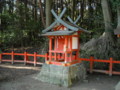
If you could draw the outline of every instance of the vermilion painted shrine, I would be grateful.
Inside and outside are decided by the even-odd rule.
[[[47,29],[43,30],[43,32],[42,36],[47,36],[49,39],[49,56],[50,56],[48,60],[47,58],[47,63],[50,64],[61,65],[61,64],[63,65],[79,63],[80,61],[77,59],[79,56],[80,42],[79,37],[82,31],[83,32],[91,33],[86,30],[76,25],[76,24],[78,21],[80,17],[80,16],[77,18],[75,22],[72,21],[70,17],[68,17],[68,20],[71,22],[67,22],[61,19],[66,10],[66,7],[61,14],[59,15],[61,16],[57,16],[55,12],[52,9],[52,13],[56,19],[55,22],[50,25]],[[52,56],[54,57],[56,58],[52,58]],[[60,62],[62,63],[59,63]]]
[[[49,51],[48,56],[49,56],[48,60],[46,57],[46,61],[47,65],[45,64],[44,64],[40,73],[38,76],[38,79],[44,82],[46,82],[59,85],[65,86],[69,87],[68,86],[72,85],[74,81],[79,80],[77,79],[81,80],[85,79],[86,75],[86,71],[84,66],[82,63],[81,64],[79,59],[78,61],[79,55],[80,44],[79,39],[79,34],[82,32],[88,32],[87,30],[83,29],[76,25],[76,24],[80,17],[77,18],[75,22],[72,21],[70,17],[68,17],[69,22],[67,22],[61,19],[66,10],[66,7],[58,17],[54,11],[55,10],[51,10],[52,13],[56,19],[55,22],[50,25],[47,29],[43,30],[43,32],[42,36],[47,36],[49,39]],[[69,67],[64,67],[64,66],[68,66]],[[60,65],[62,66],[59,66]]]

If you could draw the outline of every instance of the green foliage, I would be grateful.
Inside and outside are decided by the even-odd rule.
[[[5,10],[2,14],[1,12],[0,17],[2,21],[2,30],[0,32],[0,43],[4,48],[13,47],[17,47],[26,46],[35,45],[40,43],[44,40],[43,39],[38,37],[38,34],[40,34],[42,29],[44,28],[41,25],[41,21],[39,19],[37,20],[36,21],[32,15],[32,11],[28,8],[25,8],[24,4],[22,3],[21,2],[13,13],[9,13],[8,10]]]
[[[114,10],[116,10],[117,7],[120,7],[120,1],[118,0],[109,0],[111,1],[111,5],[112,5]]]
[[[37,12],[38,16],[37,20],[35,20],[34,11],[34,9],[33,9],[35,5],[28,3],[27,2],[27,7],[26,7],[24,2],[22,1],[18,2],[20,3],[14,3],[14,5],[12,7],[14,8],[13,12],[10,13],[9,10],[10,9],[9,4],[5,4],[6,5],[2,6],[3,10],[1,15],[0,13],[0,17],[2,20],[2,29],[0,33],[0,45],[2,42],[2,44],[5,48],[6,46],[13,47],[11,46],[17,47],[22,46],[35,45],[40,43],[44,41],[44,39],[38,37],[38,33],[39,35],[43,29],[42,23],[40,17],[40,16]],[[91,1],[91,2],[84,0],[74,0],[74,3],[72,0],[68,0],[64,1],[64,0],[61,2],[57,2],[53,3],[53,8],[59,15],[59,11],[62,11],[65,5],[66,8],[67,6],[67,11],[64,16],[63,18],[69,16],[75,19],[79,16],[77,15],[81,15],[81,18],[77,24],[81,27],[88,30],[89,31],[93,32],[92,33],[91,35],[87,34],[81,34],[81,43],[84,43],[88,41],[92,38],[98,38],[104,31],[104,23],[102,11],[101,5],[99,1],[97,0],[94,1],[96,2]],[[116,10],[116,6],[119,6],[120,4],[119,0],[110,0],[112,7],[113,5]],[[114,27],[116,27],[116,21],[117,23],[115,12],[117,11],[112,11],[114,20]],[[36,7],[38,4],[37,2],[37,4]],[[43,7],[45,8],[44,5]],[[5,6],[7,5],[7,7]],[[82,4],[82,8],[81,6]]]

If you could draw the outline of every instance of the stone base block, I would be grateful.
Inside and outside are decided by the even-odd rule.
[[[68,87],[72,85],[77,81],[81,80],[81,81],[85,79],[86,77],[86,70],[83,64],[84,63],[78,63],[80,64],[75,64],[71,66],[66,67],[64,66],[60,66],[48,64],[44,64],[42,67],[41,71],[36,78],[37,79],[43,82],[45,82],[58,85]]]
[[[115,90],[120,90],[120,83],[119,81],[115,88]]]

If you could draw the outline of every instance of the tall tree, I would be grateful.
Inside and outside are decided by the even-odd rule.
[[[113,33],[112,20],[111,11],[110,6],[108,0],[101,0],[101,2],[103,13],[105,26],[105,32],[107,33],[108,32],[112,32]]]
[[[9,12],[10,14],[13,13],[13,9],[14,7],[13,6],[14,0],[8,0]]]
[[[45,19],[43,9],[41,0],[39,0],[39,4],[40,12],[42,23],[45,29]]]
[[[74,19],[75,15],[75,6],[76,0],[71,0],[71,17],[74,21],[75,17]]]
[[[46,27],[48,27],[52,22],[52,12],[51,14],[52,4],[53,0],[46,0],[46,11],[45,9],[46,15]]]
[[[25,21],[27,24],[28,16],[28,11],[27,13],[28,5],[27,7],[28,3],[28,0],[26,0],[24,1],[25,11]]]
[[[80,11],[81,19],[80,17],[82,23],[83,20],[84,14],[84,9],[85,1],[83,0],[81,0],[80,4],[81,6],[80,7]]]
[[[118,0],[117,5],[115,4],[117,7],[116,6],[117,10],[117,26],[116,30],[120,30],[120,2]]]
[[[2,17],[2,15],[4,11],[4,10],[6,7],[6,0],[0,0],[0,30],[2,30],[3,32],[4,24],[3,23],[4,21]]]
[[[108,3],[111,3],[107,0],[101,0],[101,4],[103,12],[103,15],[105,27],[104,33],[98,38],[96,39],[94,38],[88,42],[84,45],[83,50],[86,50],[86,53],[87,51],[86,55],[93,55],[98,58],[109,59],[111,57],[116,58],[114,59],[118,59],[118,55],[119,57],[118,52],[117,45],[115,41],[116,39],[113,32],[112,22],[111,11],[110,4]]]
[[[33,8],[34,18],[37,22],[37,0],[33,0],[34,7],[33,5]]]
[[[2,0],[0,0],[0,16],[2,12]],[[0,19],[0,31],[2,26],[1,25],[1,16]]]

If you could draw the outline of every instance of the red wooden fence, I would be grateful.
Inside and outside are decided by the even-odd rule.
[[[40,65],[44,63],[41,63],[38,59],[37,61],[37,57],[44,57],[45,59],[45,55],[40,55],[35,52],[33,53],[35,54],[30,54],[26,52],[22,53],[16,53],[13,51],[10,53],[0,53],[0,63],[5,62],[11,62],[11,64],[14,64],[16,62],[21,62],[25,64],[30,63],[30,64],[34,64],[35,67],[37,64],[41,64]],[[23,56],[24,58],[24,60],[15,60],[15,56]],[[3,59],[4,54],[5,55],[9,55],[12,57],[9,59]],[[29,58],[27,57],[31,56],[35,59],[33,60],[29,60]]]
[[[114,74],[116,75],[120,75],[120,72],[116,71],[113,71],[113,64],[120,64],[120,61],[113,60],[113,58],[111,58],[108,60],[107,60],[94,59],[94,57],[93,57],[88,58],[90,59],[82,58],[78,58],[78,60],[85,61],[89,61],[90,63],[90,68],[88,70],[91,72],[89,73],[98,72],[108,74],[111,76]],[[94,62],[108,63],[109,63],[109,70],[102,70],[94,69]]]
[[[119,75],[120,75],[120,72],[116,71],[113,71],[113,64],[120,64],[120,61],[114,60],[113,59],[113,58],[108,59],[110,60],[106,60],[94,59],[94,57],[89,57],[91,58],[86,59],[88,58],[76,58],[78,59],[74,62],[71,62],[66,65],[67,66],[71,65],[75,63],[78,63],[82,61],[86,61],[90,62],[90,68],[88,70],[91,72],[89,73],[98,72],[108,74],[111,76],[112,74]],[[21,62],[25,64],[26,66],[27,63],[34,64],[35,67],[37,64],[41,65],[44,63],[40,62],[40,60],[36,57],[42,57],[46,59],[44,60],[48,60],[49,56],[48,54],[43,55],[37,54],[35,51],[34,54],[30,54],[26,52],[22,53],[16,53],[13,51],[10,53],[0,53],[0,63],[5,62],[11,62],[9,63],[13,64],[17,62]],[[109,63],[109,70],[102,70],[94,69],[94,62],[96,62]],[[25,58],[22,60],[17,60],[16,61],[15,56],[22,56]],[[54,61],[48,64],[64,65],[62,64],[64,63],[58,62],[54,62]],[[12,57],[9,59],[3,59],[4,54],[5,55],[9,55]],[[29,58],[31,55],[34,59],[33,60],[29,60],[28,56]],[[52,56],[50,57],[54,58],[56,57]]]

